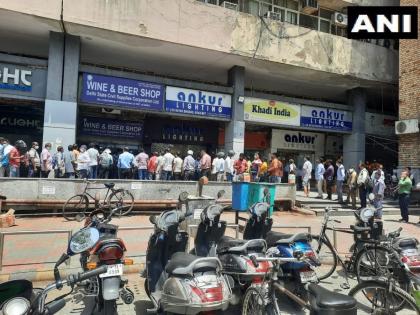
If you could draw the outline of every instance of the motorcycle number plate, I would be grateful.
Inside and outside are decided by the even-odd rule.
[[[121,264],[117,264],[113,265],[109,265],[106,273],[102,274],[99,275],[100,278],[112,277],[117,276],[122,276],[123,274],[123,265]]]
[[[313,271],[303,271],[305,272],[300,272],[300,276],[302,284],[303,283],[314,282],[318,282],[318,280],[315,272]]]

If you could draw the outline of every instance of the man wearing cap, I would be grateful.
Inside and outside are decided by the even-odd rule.
[[[188,150],[187,155],[184,159],[183,164],[184,180],[188,181],[193,180],[195,171],[195,160],[193,157],[193,152],[192,150]]]

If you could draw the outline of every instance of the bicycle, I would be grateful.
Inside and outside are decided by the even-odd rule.
[[[402,310],[404,315],[416,314],[420,314],[420,276],[412,272],[406,264],[401,261],[398,252],[394,249],[390,248],[391,254],[390,258],[397,263],[398,272],[408,285],[407,290],[403,290],[399,285],[394,277],[382,277],[361,282],[350,291],[349,295],[355,298],[358,302],[358,308],[363,311],[373,314],[395,314]]]
[[[251,260],[254,266],[258,267],[258,262],[269,261],[273,264],[273,268],[266,275],[260,283],[255,285],[254,284],[247,288],[243,300],[242,315],[280,315],[279,298],[285,296],[292,300],[315,315],[326,314],[357,314],[356,306],[356,302],[353,298],[327,290],[313,283],[306,284],[305,288],[308,295],[308,299],[303,299],[283,286],[279,280],[278,275],[281,270],[280,265],[285,263],[302,261],[303,252],[294,252],[294,258],[272,257],[260,257],[250,256]],[[270,255],[269,250],[266,254]]]
[[[351,225],[350,228],[344,228],[328,227],[328,222],[331,221],[330,216],[331,208],[326,208],[325,210],[323,222],[321,226],[321,231],[319,235],[311,235],[312,239],[311,246],[315,251],[321,264],[315,271],[319,280],[324,280],[331,276],[340,262],[345,272],[346,283],[342,287],[347,289],[350,288],[347,281],[348,273],[354,274],[356,269],[355,268],[361,259],[366,256],[366,252],[370,253],[369,256],[377,260],[389,253],[388,247],[379,244],[377,240],[370,237],[373,232],[373,226],[364,227],[355,225]],[[350,250],[352,253],[348,261],[343,261],[337,250],[333,245],[330,239],[326,233],[327,230],[354,235],[355,242],[352,246]],[[355,215],[362,221],[359,215],[355,211]],[[337,223],[341,223],[341,221],[334,219],[333,221]],[[393,236],[392,232],[389,236]]]
[[[83,193],[75,195],[67,200],[63,207],[63,217],[69,221],[82,221],[86,216],[90,204],[90,200],[94,200],[94,209],[109,209],[120,208],[119,216],[128,215],[134,207],[134,197],[128,190],[120,188],[115,190],[115,183],[104,183],[104,187],[90,187],[90,185],[97,182],[91,181],[87,181]],[[98,192],[95,196],[87,191],[92,190],[101,190],[103,189],[107,189],[107,191],[102,202],[100,202]]]

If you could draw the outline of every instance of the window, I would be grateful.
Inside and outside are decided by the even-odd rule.
[[[320,8],[319,12],[319,16],[322,18],[326,19],[331,20],[332,17],[334,13],[334,11],[327,10],[322,8]]]
[[[308,28],[317,30],[318,28],[318,18],[314,16],[306,15],[301,13],[299,19],[299,25]]]
[[[287,0],[286,7],[286,8],[298,11],[298,2],[294,0]]]
[[[285,21],[291,24],[297,25],[297,13],[291,11],[287,11],[286,13],[286,17]]]
[[[321,18],[320,23],[320,30],[321,32],[330,33],[330,22],[326,20],[322,20]]]

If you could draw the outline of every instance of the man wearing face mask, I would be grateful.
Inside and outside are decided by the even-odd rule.
[[[38,152],[39,148],[39,146],[38,142],[32,142],[32,146],[30,150],[28,151],[29,167],[28,177],[35,177],[35,178],[40,176],[39,171],[40,173],[40,165],[41,167],[40,161],[40,157]]]
[[[50,152],[52,146],[51,143],[46,143],[41,153],[41,177],[44,178],[48,178],[49,174],[52,170],[52,155]]]

